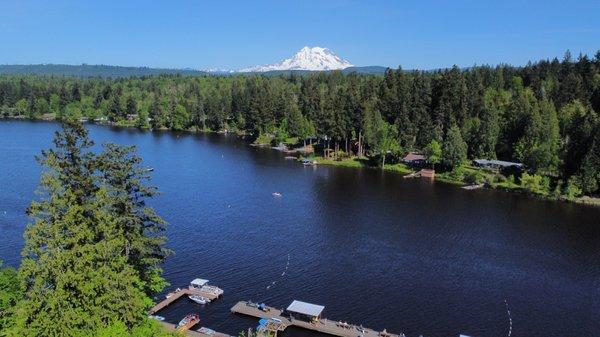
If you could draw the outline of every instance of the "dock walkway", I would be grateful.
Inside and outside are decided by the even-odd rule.
[[[256,304],[246,301],[240,301],[231,308],[231,312],[255,317],[259,318],[263,318],[267,319],[274,318],[281,320],[282,324],[282,330],[291,325],[292,325],[290,320],[282,316],[282,311],[278,309],[270,307],[266,307],[266,311],[260,310]]]
[[[311,322],[290,318],[284,317],[281,310],[270,307],[266,307],[266,311],[261,310],[253,303],[245,301],[240,301],[231,308],[231,312],[261,318],[276,318],[282,322],[282,330],[290,326],[294,326],[331,335],[342,337],[399,337],[404,336],[385,332],[381,332],[371,329],[349,324],[334,321],[326,319],[320,319],[316,322]]]
[[[202,296],[211,300],[211,301],[219,297],[219,296],[213,293],[206,292],[196,289],[184,288],[174,292],[170,294],[170,296],[157,304],[149,310],[149,314],[153,315],[154,314],[163,309],[177,300],[182,296],[193,295],[198,295]]]

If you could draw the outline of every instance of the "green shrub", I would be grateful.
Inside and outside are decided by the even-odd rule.
[[[524,172],[521,178],[521,186],[526,190],[532,193],[540,195],[548,195],[550,190],[550,181],[548,177],[544,177],[535,174],[531,174],[531,175],[526,172]]]
[[[564,191],[564,196],[566,199],[571,201],[575,199],[580,196],[581,196],[582,192],[582,189],[578,186],[578,182],[574,178],[570,178],[568,181]]]

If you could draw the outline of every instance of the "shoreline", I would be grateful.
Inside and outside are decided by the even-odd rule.
[[[402,163],[388,164],[383,168],[366,165],[367,158],[352,157],[339,160],[313,155],[311,158],[317,161],[317,165],[322,165],[351,168],[354,169],[365,169],[378,170],[401,174],[410,174],[416,172],[414,169]],[[600,207],[600,197],[582,196],[572,200],[537,194],[530,192],[517,185],[511,186],[507,184],[497,183],[490,184],[486,182],[482,188],[492,190],[517,194],[540,200],[569,203],[580,205],[596,207]],[[197,134],[203,133],[210,134],[219,134],[232,133],[246,141],[244,137],[247,133],[235,131],[194,130],[195,129],[176,130],[165,128],[155,129],[138,127],[133,123],[130,125],[111,122],[97,121],[87,119],[81,123],[120,128],[135,129],[140,131],[153,132],[179,132]],[[465,181],[453,178],[448,174],[452,172],[444,172],[442,173],[436,173],[435,181],[462,187],[472,185]],[[31,119],[25,116],[0,116],[0,120],[12,120],[23,121],[60,123],[61,121],[53,116],[46,116],[36,119]],[[269,148],[284,153],[279,149],[274,148],[269,144],[257,144],[248,142],[250,146],[265,148]],[[486,171],[468,166],[463,169],[473,172],[473,170],[482,173]],[[297,159],[307,158],[300,155]]]
[[[507,185],[503,185],[498,183],[492,184],[485,183],[481,188],[491,190],[508,193],[513,193],[535,199],[554,202],[568,203],[587,206],[600,207],[600,198],[585,196],[580,197],[573,200],[561,199],[532,193],[524,189],[520,186],[511,187]],[[357,157],[340,160],[329,159],[319,156],[313,157],[317,161],[317,165],[321,165],[361,169],[379,170],[389,172],[403,174],[409,174],[419,172],[402,163],[392,164],[387,164],[383,169],[379,167],[368,166],[360,162]],[[451,178],[448,174],[449,172],[440,173],[436,173],[436,177],[431,180],[463,188],[467,186],[474,185],[461,180]],[[465,167],[469,170],[478,170],[471,167]],[[409,177],[412,179],[416,178],[423,179],[419,177]],[[352,164],[348,162],[354,162]]]

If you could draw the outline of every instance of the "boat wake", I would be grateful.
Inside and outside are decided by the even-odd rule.
[[[278,281],[280,281],[286,274],[289,268],[290,262],[290,254],[288,253],[287,257],[287,261],[285,267],[283,271],[278,279],[273,281],[272,283],[267,286],[266,285],[266,290],[268,290],[272,287],[276,285]]]
[[[505,304],[509,321],[509,324],[508,337],[511,337],[512,333],[512,326],[513,328],[511,313],[509,309],[509,306],[507,301],[505,298]]]

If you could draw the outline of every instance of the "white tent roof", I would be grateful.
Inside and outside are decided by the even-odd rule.
[[[209,281],[205,279],[195,278],[197,279],[195,279],[191,281],[191,285],[201,287],[208,283]]]
[[[315,317],[320,315],[323,310],[324,310],[324,306],[294,300],[288,307],[287,311],[293,312]]]

